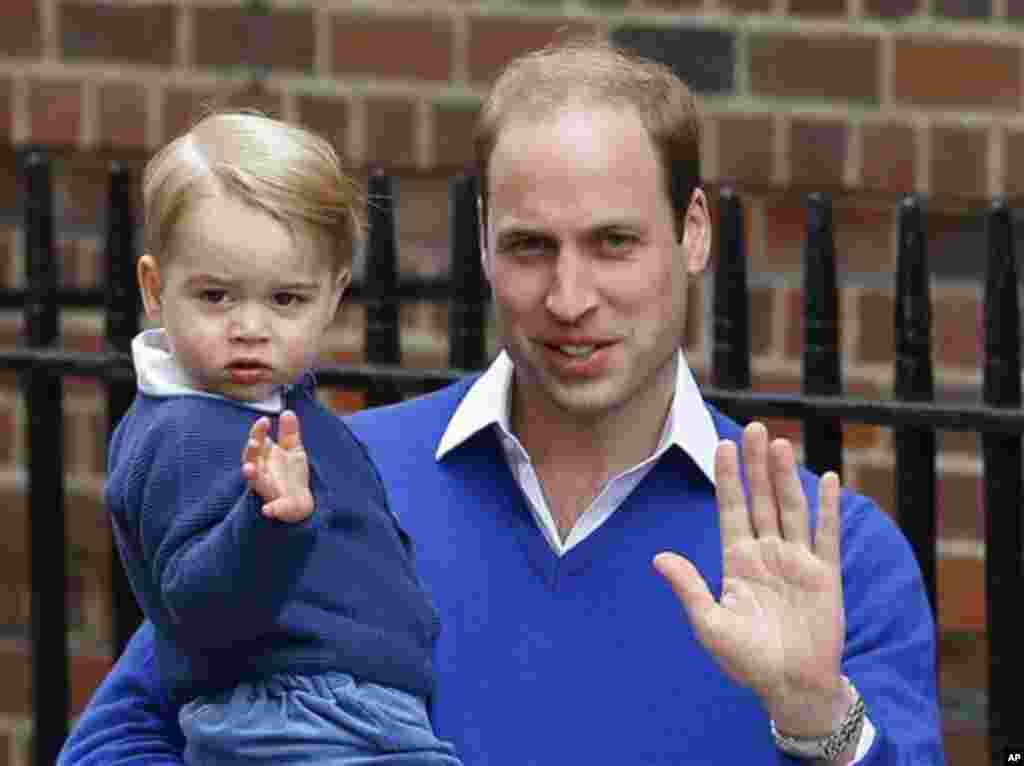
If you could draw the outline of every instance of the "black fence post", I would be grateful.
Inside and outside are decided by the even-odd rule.
[[[1021,560],[1022,542],[1022,463],[1021,436],[986,433],[983,437],[986,564],[986,615],[989,655],[988,731],[991,755],[996,758],[1004,747],[1021,744],[1020,708],[1019,695],[1024,676],[1018,627],[1021,595],[1024,591]],[[994,203],[987,220],[988,254],[984,302],[985,357],[983,383],[984,403],[994,406],[1016,408],[1021,407],[1020,313],[1011,216],[1006,201],[1001,199]]]
[[[108,351],[129,353],[132,339],[140,330],[141,297],[135,280],[135,225],[132,211],[131,178],[129,170],[122,163],[114,163],[110,170],[105,242],[105,344]],[[112,587],[112,628],[115,656],[119,656],[133,633],[141,622],[142,616],[131,589],[121,561],[114,545],[111,565]],[[136,386],[133,376],[112,374],[105,382],[107,398],[108,440],[117,424],[134,400]]]
[[[21,376],[28,418],[29,549],[32,594],[31,605],[33,744],[32,762],[38,766],[52,766],[67,735],[70,706],[69,654],[67,645],[66,586],[67,553],[64,502],[63,388],[60,375],[40,368],[29,368]],[[27,347],[38,350],[55,345],[59,336],[58,275],[54,241],[53,205],[49,161],[43,153],[32,151],[24,161],[25,195],[25,239],[28,286],[24,312]]]
[[[840,395],[842,391],[839,352],[838,298],[831,202],[824,194],[814,193],[808,196],[808,226],[805,246],[804,303],[805,341],[803,357],[803,393],[807,395]],[[840,422],[835,419],[807,418],[803,424],[805,463],[815,474],[831,470],[842,473],[842,431]]]
[[[719,197],[719,217],[717,259],[714,282],[713,313],[712,385],[724,389],[749,389],[751,384],[749,301],[742,203],[732,188],[723,188]]]
[[[450,228],[452,243],[450,274],[451,295],[449,305],[449,366],[456,369],[475,370],[485,367],[485,323],[487,288],[482,269],[480,244],[476,177],[461,174],[451,182]]]
[[[366,289],[366,360],[372,364],[397,365],[401,363],[401,354],[399,332],[399,303],[396,296],[398,273],[393,184],[392,179],[376,168],[370,175],[368,186],[368,233],[365,283]],[[366,393],[366,406],[371,407],[395,403],[402,398],[393,381],[376,380]]]
[[[930,402],[934,400],[934,391],[931,352],[931,321],[928,268],[921,207],[916,197],[908,196],[902,200],[899,210],[899,244],[895,312],[895,346],[894,397],[902,401]],[[895,467],[897,518],[913,549],[920,567],[932,610],[937,616],[936,579],[936,436],[933,428],[899,428],[893,432],[896,450]]]

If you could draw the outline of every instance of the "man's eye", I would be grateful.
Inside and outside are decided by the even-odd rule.
[[[603,244],[606,250],[615,253],[620,253],[628,249],[636,243],[636,237],[630,234],[618,232],[608,232],[603,238]]]
[[[521,237],[503,243],[499,246],[499,250],[504,253],[516,256],[527,257],[536,255],[540,255],[546,252],[548,248],[548,243],[543,239],[536,237]]]

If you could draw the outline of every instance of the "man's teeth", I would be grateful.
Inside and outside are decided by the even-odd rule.
[[[558,347],[560,351],[568,355],[576,357],[582,357],[587,356],[595,350],[596,346],[593,345],[585,346],[570,345],[572,346],[560,346]]]

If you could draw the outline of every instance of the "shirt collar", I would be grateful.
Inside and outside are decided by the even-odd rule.
[[[505,435],[512,436],[509,419],[509,398],[514,366],[506,352],[502,351],[490,366],[472,385],[452,416],[435,452],[435,458],[439,460],[477,433],[495,423]],[[676,445],[690,456],[710,481],[714,484],[714,455],[719,439],[713,422],[684,356],[680,350],[678,360],[676,387],[671,408],[662,431],[662,440],[655,452],[661,452],[667,446]]]
[[[142,331],[132,341],[131,351],[139,390],[148,395],[158,397],[193,395],[222,399],[226,397],[200,390],[194,387],[186,371],[179,365],[171,352],[169,340],[163,327]],[[239,402],[263,413],[276,414],[283,410],[283,401],[280,393],[276,393],[268,399],[256,402]]]

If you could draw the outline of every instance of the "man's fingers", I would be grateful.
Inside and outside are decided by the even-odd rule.
[[[768,441],[767,430],[763,424],[755,422],[745,427],[743,434],[743,460],[748,481],[750,514],[754,531],[758,537],[780,536],[778,512],[774,488],[768,466]]]
[[[840,487],[839,477],[835,472],[829,471],[820,478],[818,489],[818,517],[814,540],[814,549],[819,558],[838,566],[840,561],[839,520],[839,509]]]
[[[668,582],[678,599],[682,602],[692,622],[703,621],[703,613],[717,605],[704,580],[694,565],[688,560],[674,553],[662,552],[655,556],[653,563],[654,567]]]
[[[806,499],[798,474],[791,444],[786,439],[775,439],[770,446],[771,474],[777,503],[782,535],[788,541],[808,546],[810,542],[809,524]]]
[[[716,449],[715,458],[715,489],[719,510],[721,534],[723,550],[744,539],[749,539],[753,534],[745,496],[740,476],[738,455],[735,443],[730,441],[721,441]]]
[[[299,422],[295,413],[289,410],[285,410],[281,415],[279,423],[278,436],[278,443],[280,447],[286,450],[291,450],[302,446]]]

